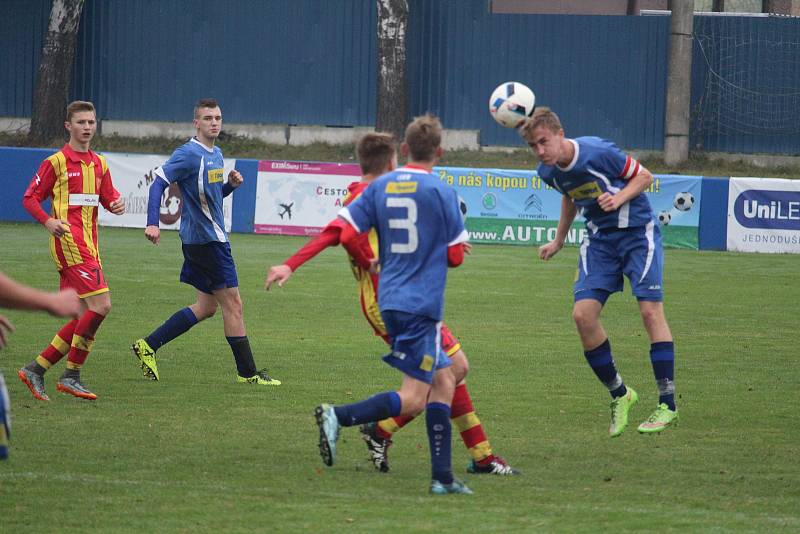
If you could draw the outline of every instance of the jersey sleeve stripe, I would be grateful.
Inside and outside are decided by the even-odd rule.
[[[344,219],[359,233],[363,232],[354,221],[347,207],[346,207],[339,211],[338,215]]]
[[[639,162],[630,156],[627,156],[625,166],[621,175],[620,176],[624,179],[628,180],[635,176],[639,173],[640,167]]]
[[[454,240],[449,243],[448,242],[448,247],[457,244],[467,242],[469,239],[469,235],[467,231],[466,230],[462,230],[462,231]]]

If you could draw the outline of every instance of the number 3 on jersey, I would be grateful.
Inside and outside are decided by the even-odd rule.
[[[416,202],[413,198],[403,197],[387,197],[386,202],[387,208],[405,208],[407,213],[406,218],[393,218],[388,220],[389,228],[393,229],[406,230],[408,234],[408,240],[404,243],[392,242],[390,249],[391,253],[409,254],[415,252],[418,247],[418,234],[416,224],[418,215]]]

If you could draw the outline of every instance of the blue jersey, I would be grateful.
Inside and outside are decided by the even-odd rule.
[[[202,244],[212,242],[228,242],[228,237],[225,231],[223,213],[223,187],[224,183],[223,158],[221,150],[216,147],[210,149],[199,142],[195,137],[174,151],[167,162],[155,170],[155,174],[169,183],[178,183],[182,197],[180,236],[183,244]]]
[[[443,316],[445,286],[448,266],[447,259],[447,246],[467,242],[467,233],[463,225],[456,192],[436,176],[420,169],[405,167],[382,176],[370,185],[357,200],[339,213],[361,233],[375,227],[378,237],[381,266],[378,302],[380,310],[394,310],[441,320]]]
[[[632,199],[613,212],[605,212],[597,202],[597,198],[605,192],[615,194],[625,187],[628,180],[637,175],[641,167],[637,161],[624,153],[612,142],[595,137],[581,137],[568,140],[574,144],[575,154],[573,159],[566,168],[541,164],[537,168],[538,175],[548,184],[573,200],[580,213],[586,220],[587,228],[593,232],[600,228],[623,228],[644,226],[653,220],[653,213],[647,197],[642,193]]]

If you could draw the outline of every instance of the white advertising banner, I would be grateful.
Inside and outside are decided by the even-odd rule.
[[[728,211],[727,250],[733,251],[777,253],[800,253],[800,180],[751,178],[731,178],[729,182]]]
[[[282,161],[259,161],[258,176],[254,223],[254,232],[264,234],[303,235],[316,235],[330,221],[335,218],[347,193],[347,187],[350,183],[361,179],[359,164],[317,163]]]
[[[158,155],[113,153],[104,153],[110,170],[115,188],[119,191],[126,204],[126,213],[120,216],[114,215],[104,209],[100,209],[98,215],[98,224],[108,226],[135,227],[145,229],[147,218],[147,208],[149,189],[154,177],[153,170],[167,161],[170,156]],[[165,229],[178,229],[180,224],[181,204],[181,195],[177,184],[172,184],[164,193],[161,200],[160,217],[160,228]],[[223,212],[226,230],[230,232],[232,217],[232,194],[223,200]],[[235,168],[236,159],[225,159],[224,175],[226,179],[229,172]]]

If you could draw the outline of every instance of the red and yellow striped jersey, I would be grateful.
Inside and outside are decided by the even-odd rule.
[[[91,151],[78,153],[67,144],[62,149],[43,161],[24,194],[23,205],[36,220],[43,224],[51,217],[68,222],[69,229],[60,239],[50,235],[50,253],[59,270],[93,260],[100,264],[97,228],[97,211],[100,203],[108,210],[109,204],[120,197],[120,193],[114,188],[107,163],[104,157]],[[40,203],[48,197],[53,203],[49,215],[42,210]]]

